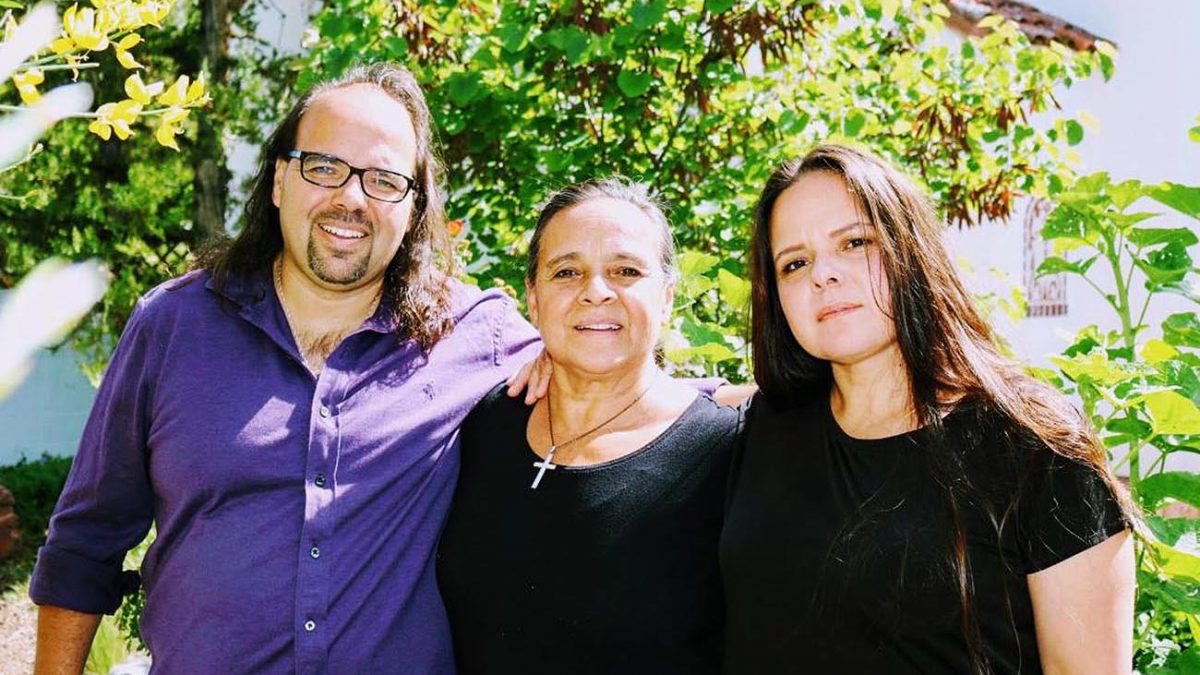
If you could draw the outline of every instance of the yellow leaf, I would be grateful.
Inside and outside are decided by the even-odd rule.
[[[1150,339],[1142,348],[1141,355],[1149,363],[1153,365],[1173,358],[1179,353],[1176,348],[1161,340],[1157,339]]]
[[[982,29],[989,29],[994,28],[1002,23],[1004,20],[1003,16],[993,14],[986,17],[978,22],[977,26]]]
[[[1099,120],[1094,116],[1085,110],[1078,110],[1078,118],[1082,125],[1090,131],[1095,132],[1099,132],[1101,124]]]
[[[1114,45],[1104,40],[1097,40],[1094,45],[1097,52],[1098,52],[1108,57],[1113,60],[1117,60],[1118,53]]]
[[[1189,399],[1174,391],[1164,390],[1148,394],[1143,397],[1152,420],[1152,430],[1157,435],[1189,435],[1200,434],[1200,409]]]
[[[934,3],[931,8],[931,12],[935,15],[944,18],[950,18],[951,14],[948,8],[943,3]]]

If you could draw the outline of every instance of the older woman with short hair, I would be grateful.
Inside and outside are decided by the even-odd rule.
[[[656,364],[654,351],[672,308],[675,282],[674,249],[667,221],[643,186],[610,178],[572,186],[552,196],[538,218],[529,253],[527,292],[529,312],[554,366],[547,394],[531,409],[498,388],[475,408],[462,428],[462,466],[455,501],[438,550],[438,576],[451,624],[460,673],[719,673],[723,616],[717,553],[727,469],[739,421],[738,413],[668,376]]]

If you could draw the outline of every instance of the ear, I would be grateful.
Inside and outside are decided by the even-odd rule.
[[[538,309],[536,292],[533,286],[526,279],[525,287],[527,307],[531,324],[536,328],[538,327]]]
[[[663,290],[664,296],[660,321],[663,326],[668,324],[673,313],[673,307],[675,291],[675,281],[671,280],[666,283]]]
[[[289,161],[283,158],[277,158],[275,164],[275,168],[273,177],[272,198],[273,203],[278,209],[280,206],[283,181],[285,176]]]

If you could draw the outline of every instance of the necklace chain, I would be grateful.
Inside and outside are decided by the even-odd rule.
[[[558,467],[553,462],[556,451],[560,447],[574,443],[595,432],[616,419],[634,407],[648,392],[654,386],[652,381],[638,396],[616,413],[599,424],[576,436],[560,444],[555,443],[553,427],[553,419],[549,389],[546,395],[546,404],[549,432],[551,445],[544,460],[532,463],[538,470],[530,488],[536,490],[547,470],[553,470]]]

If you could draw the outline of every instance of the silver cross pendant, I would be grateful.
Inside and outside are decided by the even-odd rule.
[[[536,489],[540,483],[546,471],[547,470],[555,470],[558,466],[552,463],[553,457],[558,446],[551,446],[545,459],[541,461],[536,461],[532,464],[539,469],[531,485],[531,489]]]

